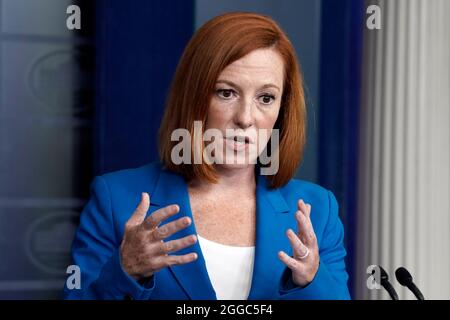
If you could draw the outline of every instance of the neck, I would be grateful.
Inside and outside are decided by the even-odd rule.
[[[190,187],[195,189],[200,190],[207,192],[214,192],[219,190],[222,192],[225,190],[244,192],[247,191],[254,192],[256,186],[255,175],[255,165],[250,165],[244,168],[232,169],[220,167],[216,167],[216,170],[218,178],[218,183],[211,183],[195,180],[191,182]]]

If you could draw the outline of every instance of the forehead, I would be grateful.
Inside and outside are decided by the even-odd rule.
[[[219,80],[231,80],[239,84],[252,83],[262,84],[263,85],[270,82],[276,84],[281,87],[283,83],[284,75],[284,62],[280,54],[275,49],[258,49],[251,52],[247,55],[229,65],[223,70],[219,76]]]

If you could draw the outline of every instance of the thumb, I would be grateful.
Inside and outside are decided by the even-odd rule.
[[[141,224],[145,219],[148,209],[149,211],[150,203],[150,198],[148,193],[144,192],[141,195],[141,199],[139,204],[133,214],[130,218],[127,223],[133,226]]]

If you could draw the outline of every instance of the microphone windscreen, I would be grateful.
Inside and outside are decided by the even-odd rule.
[[[399,267],[395,272],[396,277],[398,282],[403,286],[406,286],[412,283],[412,277],[410,273],[403,267]]]

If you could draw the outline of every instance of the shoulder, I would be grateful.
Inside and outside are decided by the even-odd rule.
[[[123,227],[140,202],[142,192],[146,192],[152,194],[160,178],[161,172],[164,170],[162,164],[158,162],[153,162],[142,166],[115,171],[96,176],[91,185],[91,198],[97,209],[101,214],[95,214],[97,220],[102,216],[109,216],[113,221],[120,239],[123,232]]]
[[[133,194],[139,194],[144,191],[149,192],[153,190],[159,178],[160,174],[163,169],[161,162],[153,162],[139,167],[124,169],[112,172],[106,173],[95,178],[94,184],[103,183],[107,188],[111,196],[120,196]]]
[[[279,190],[288,204],[292,212],[297,211],[297,202],[301,199],[312,206],[312,210],[311,217],[315,226],[319,229],[325,228],[326,224],[329,223],[338,218],[339,212],[338,204],[334,195],[331,191],[317,184],[299,179],[291,179],[287,184],[279,189]]]
[[[122,182],[129,181],[137,182],[145,180],[146,182],[151,181],[157,180],[162,169],[162,164],[157,161],[145,165],[133,168],[124,169],[103,174],[101,177],[111,184],[124,183]]]
[[[289,200],[293,198],[298,199],[302,199],[306,202],[323,203],[327,203],[334,200],[334,196],[331,191],[319,185],[312,182],[307,181],[298,179],[291,179],[286,185],[280,188],[280,192],[282,193],[285,198],[289,199]]]

